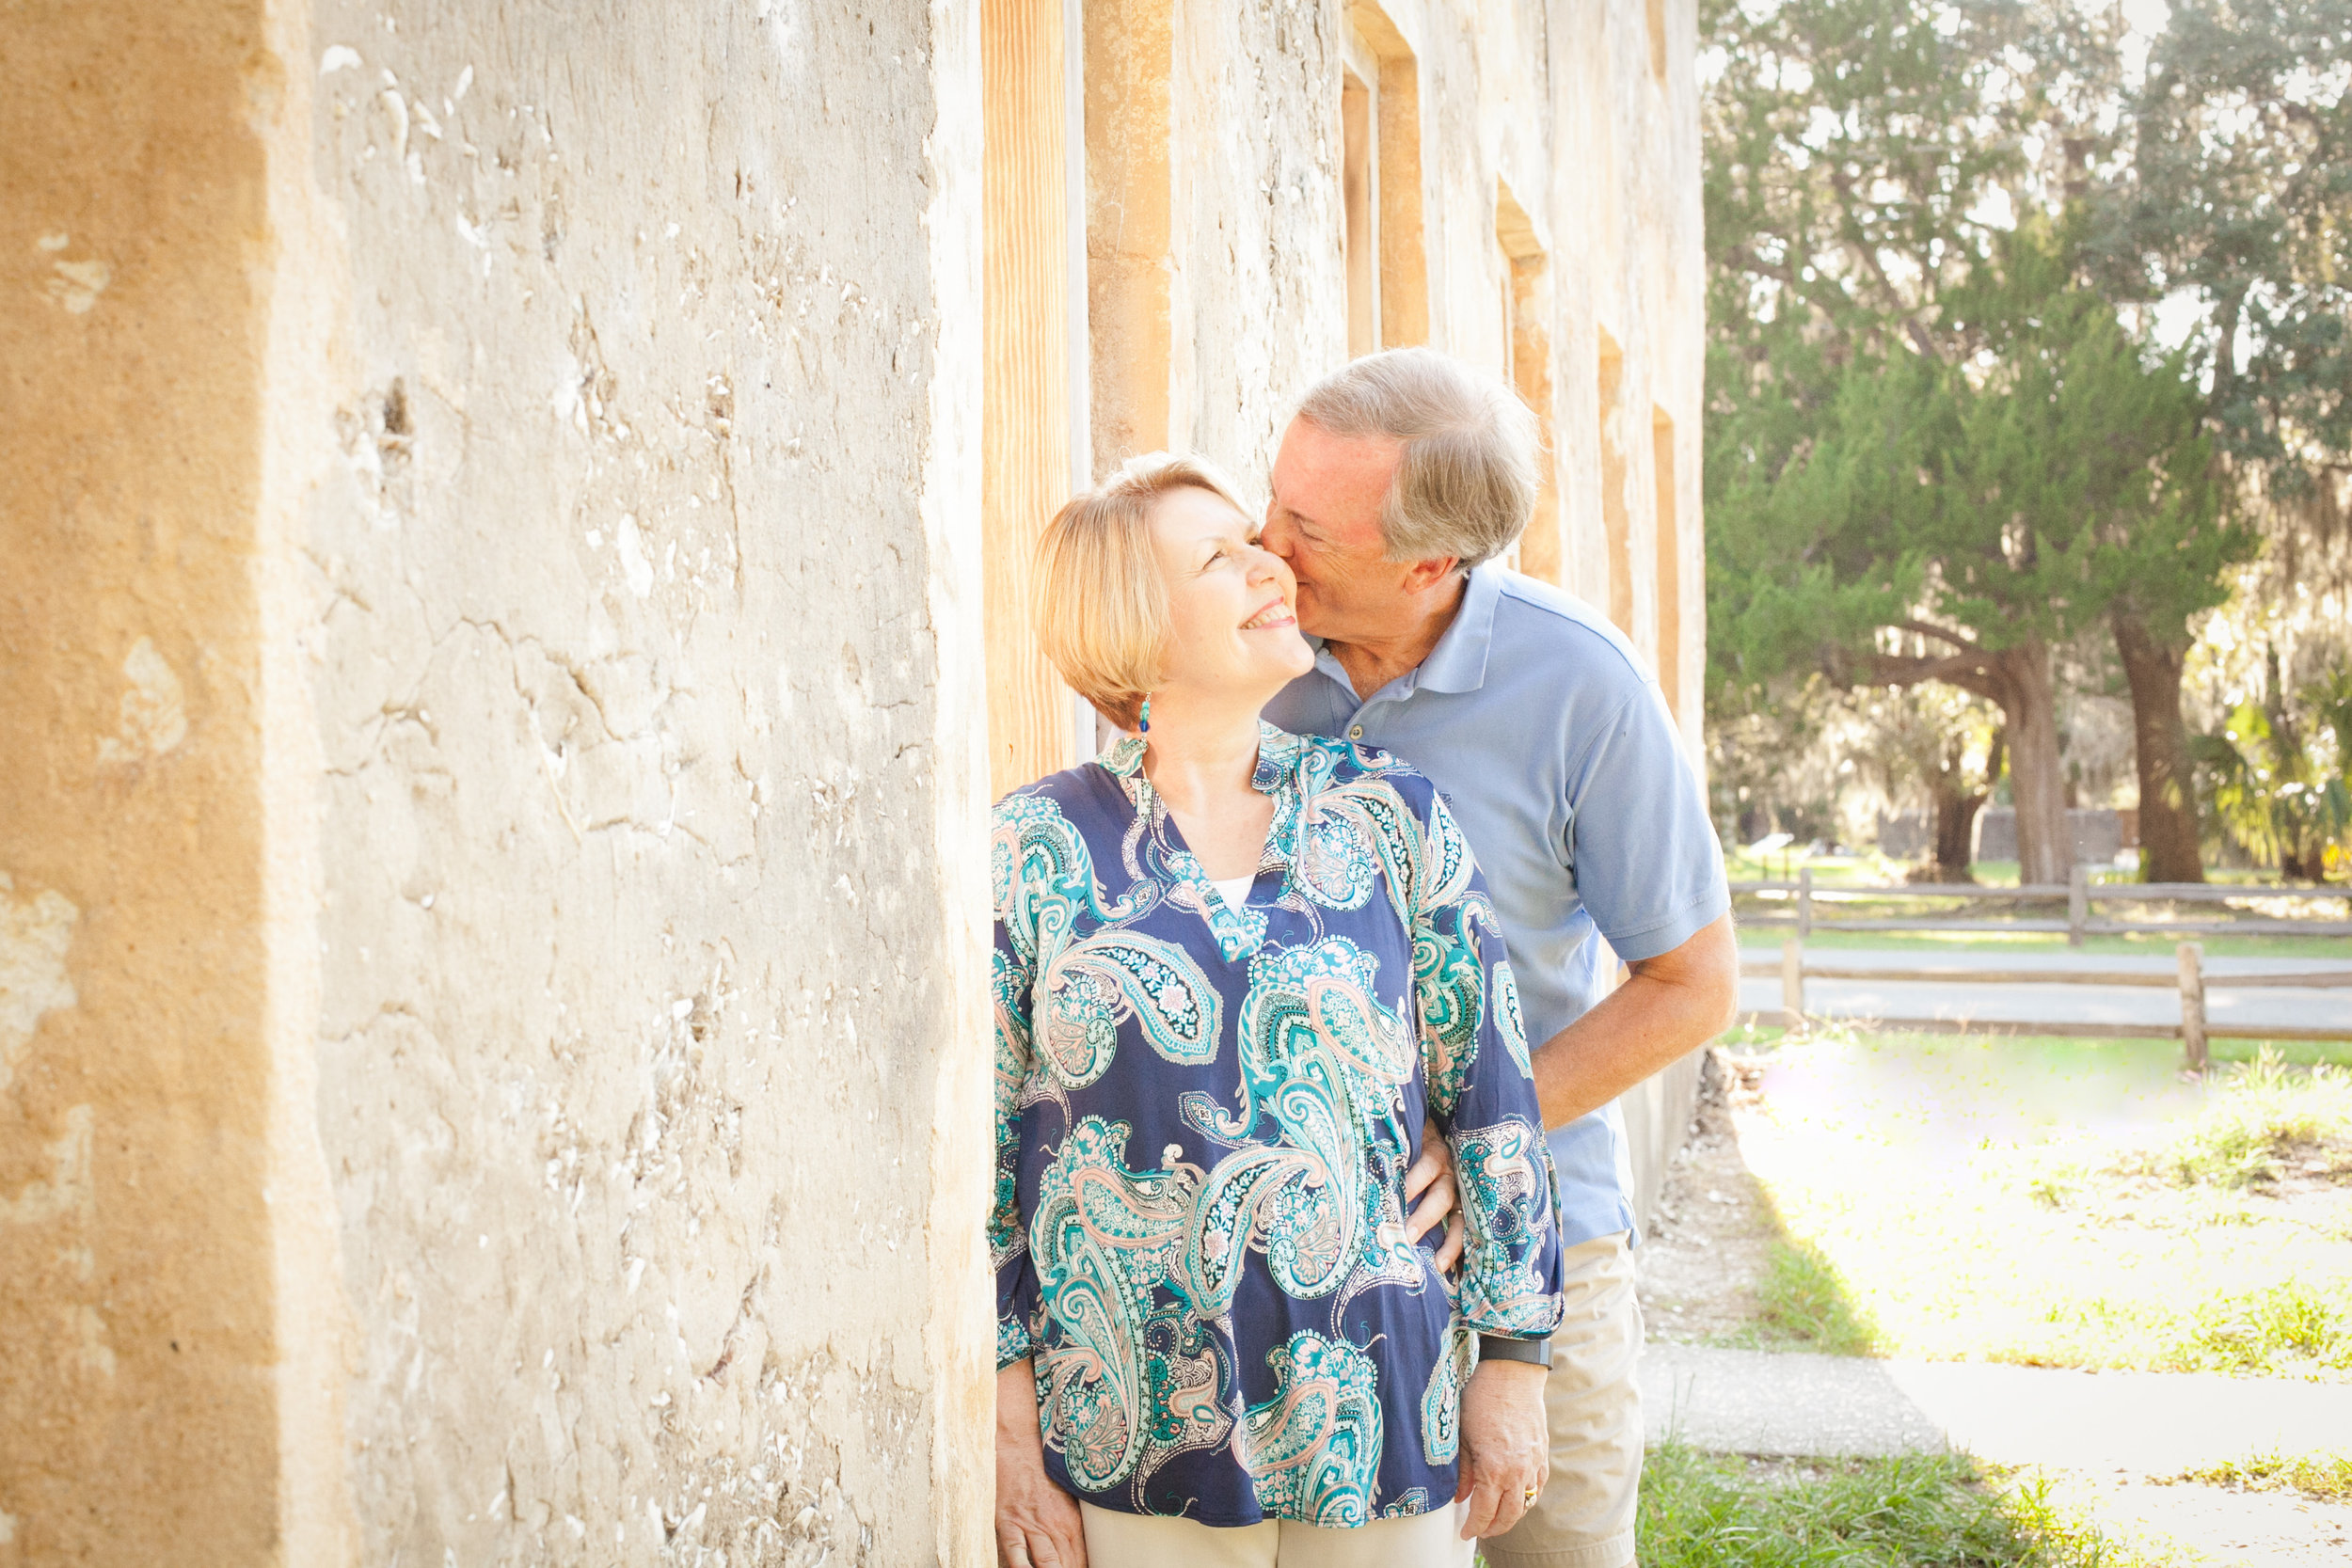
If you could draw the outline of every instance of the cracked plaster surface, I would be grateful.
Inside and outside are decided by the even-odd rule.
[[[935,325],[922,222],[931,100],[920,8],[865,18],[736,7],[680,36],[652,13],[609,13],[595,49],[577,48],[561,16],[508,14],[498,26],[391,26],[362,8],[325,6],[315,161],[362,277],[352,305],[356,380],[336,420],[334,479],[312,505],[304,549],[316,605],[311,690],[323,747],[322,1120],[359,1342],[345,1410],[368,1560],[874,1562],[929,1550],[923,1354],[931,1075],[953,1016],[927,845],[938,816],[934,641],[918,496]]]

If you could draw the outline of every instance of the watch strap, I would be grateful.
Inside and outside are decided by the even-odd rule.
[[[1534,1364],[1549,1370],[1552,1364],[1552,1345],[1549,1337],[1532,1338],[1517,1338],[1481,1334],[1479,1338],[1480,1360],[1512,1360]]]

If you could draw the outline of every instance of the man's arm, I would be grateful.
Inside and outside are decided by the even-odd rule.
[[[1738,1010],[1739,958],[1730,915],[1724,914],[1664,954],[1629,963],[1630,977],[1616,990],[1534,1051],[1532,1064],[1546,1126],[1555,1129],[1595,1111],[1728,1028]]]

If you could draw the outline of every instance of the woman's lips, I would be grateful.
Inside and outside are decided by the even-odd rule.
[[[1295,625],[1295,616],[1286,602],[1278,600],[1263,609],[1243,624],[1240,629],[1250,630]]]

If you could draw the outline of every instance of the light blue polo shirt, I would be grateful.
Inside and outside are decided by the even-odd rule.
[[[1390,752],[1432,778],[1465,832],[1487,879],[1516,975],[1532,1047],[1549,1039],[1606,995],[1616,959],[1640,960],[1671,951],[1724,913],[1730,905],[1718,840],[1661,692],[1619,632],[1567,593],[1490,562],[1471,571],[1455,619],[1422,664],[1360,702],[1340,662],[1317,642],[1316,668],[1278,693],[1263,716],[1284,730],[1351,738]],[[1561,1225],[1567,1245],[1633,1227],[1629,1154],[1614,1103],[1550,1132],[1562,1193]]]

